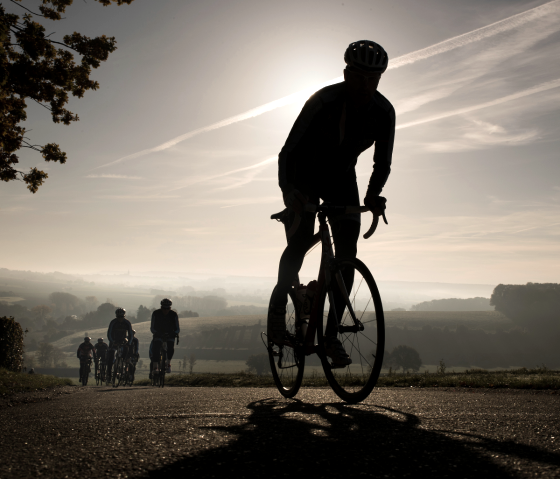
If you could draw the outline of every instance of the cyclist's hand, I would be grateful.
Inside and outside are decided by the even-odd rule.
[[[296,189],[294,188],[283,196],[285,206],[297,213],[302,213],[305,205],[309,199]]]
[[[381,196],[367,194],[364,200],[364,204],[372,211],[374,215],[379,216],[383,215],[386,208],[387,199]]]

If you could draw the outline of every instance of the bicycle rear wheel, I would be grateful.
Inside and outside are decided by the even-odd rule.
[[[159,387],[163,388],[165,383],[165,376],[166,372],[165,367],[165,362],[163,359],[160,364],[159,384]]]
[[[100,382],[100,370],[97,362],[95,365],[95,377],[96,385],[99,386]]]
[[[87,382],[85,378],[85,373],[86,367],[85,363],[82,363],[80,369],[80,378],[79,382],[84,386],[88,383]]]
[[[384,316],[380,295],[373,277],[364,263],[357,259],[341,259],[335,261],[330,288],[332,291],[339,324],[337,336],[352,360],[352,364],[339,368],[334,367],[326,355],[324,340],[329,314],[333,314],[329,298],[327,284],[321,290],[319,300],[321,301],[323,314],[319,320],[318,331],[319,345],[318,350],[326,377],[334,392],[346,402],[355,403],[364,400],[372,391],[378,379],[383,360],[385,337]],[[361,326],[356,327],[350,312],[344,301],[344,295],[336,278],[336,272],[340,272],[344,278],[350,303]],[[334,315],[330,319],[334,321]]]
[[[304,372],[305,358],[301,335],[296,329],[296,310],[295,295],[292,287],[289,293],[288,303],[286,309],[286,328],[288,332],[288,337],[291,338],[291,344],[278,345],[267,339],[267,349],[269,356],[269,361],[272,374],[276,385],[280,393],[287,398],[291,398],[295,396],[300,389]]]

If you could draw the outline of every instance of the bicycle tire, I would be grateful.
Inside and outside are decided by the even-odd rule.
[[[162,360],[160,364],[159,384],[159,387],[162,388],[164,387],[165,381],[166,370],[165,369],[165,361]]]
[[[96,386],[99,386],[100,382],[100,370],[97,362],[95,365],[95,374]]]
[[[116,363],[115,361],[115,365],[113,373],[113,386],[115,387],[119,387],[123,380],[123,359],[122,357],[118,357]]]
[[[79,382],[80,382],[82,386],[84,386],[88,383],[85,382],[85,372],[84,374],[85,368],[85,364],[81,364],[80,371],[80,377]]]
[[[296,309],[295,294],[293,288],[289,291],[289,298],[286,309],[286,328],[290,337],[295,339],[295,347],[288,345],[278,345],[267,339],[267,349],[269,357],[269,363],[274,381],[281,395],[287,398],[292,398],[297,394],[301,386],[305,367],[305,357],[302,338],[296,328]]]
[[[347,288],[349,297],[356,316],[363,326],[363,331],[343,331],[339,330],[337,336],[352,360],[352,364],[339,369],[334,369],[326,355],[324,339],[330,305],[328,294],[328,285],[324,285],[319,295],[320,305],[319,311],[323,311],[323,315],[318,320],[318,353],[321,360],[326,377],[332,389],[340,398],[349,403],[355,403],[360,402],[367,398],[372,391],[379,377],[383,360],[385,337],[384,314],[380,295],[375,280],[364,263],[357,259],[340,259],[335,261],[330,288],[334,292],[339,291],[340,287],[335,277],[335,272],[353,270],[353,281],[352,288]],[[351,328],[354,324],[347,307],[344,307],[340,325]]]

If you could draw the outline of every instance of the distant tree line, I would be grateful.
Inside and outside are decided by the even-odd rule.
[[[495,309],[490,305],[490,298],[476,297],[474,298],[469,298],[465,299],[455,298],[441,299],[423,302],[412,306],[411,311],[489,311]]]
[[[494,290],[490,299],[492,305],[519,326],[547,335],[560,333],[560,284],[554,283],[528,283],[524,285],[513,285],[499,284]]]

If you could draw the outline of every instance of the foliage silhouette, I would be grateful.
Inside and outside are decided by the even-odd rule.
[[[91,69],[100,67],[100,62],[107,60],[109,54],[116,50],[116,38],[103,35],[95,38],[89,38],[77,32],[63,37],[62,41],[53,40],[38,19],[57,21],[62,19],[61,15],[74,0],[42,0],[38,8],[40,14],[23,5],[21,0],[12,0],[12,3],[22,8],[22,16],[6,12],[4,7],[0,5],[0,180],[7,182],[19,179],[23,180],[34,194],[48,177],[47,173],[34,167],[25,173],[14,168],[20,162],[16,152],[22,148],[29,148],[41,153],[45,161],[64,164],[67,159],[66,153],[61,150],[58,144],[35,145],[26,136],[26,129],[19,124],[27,119],[27,98],[50,110],[53,122],[68,125],[80,118],[66,108],[70,94],[81,99],[87,90],[99,89],[99,83],[90,79]],[[129,4],[134,0],[95,0],[105,6],[115,3],[119,5]]]
[[[0,368],[4,368],[11,371],[17,372],[21,371],[23,360],[23,345],[24,333],[19,323],[15,321],[13,317],[0,317]]]

